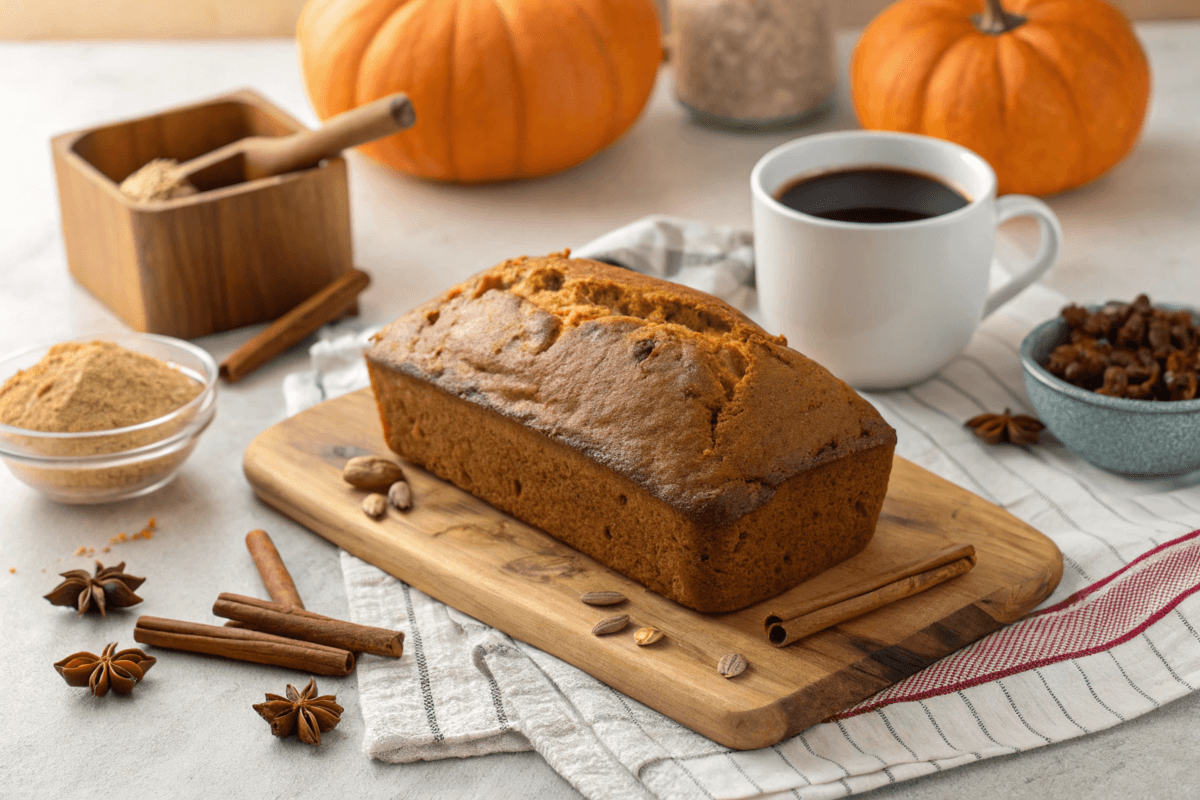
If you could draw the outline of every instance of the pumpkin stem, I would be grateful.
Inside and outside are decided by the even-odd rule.
[[[983,33],[995,36],[1001,35],[1018,27],[1026,22],[1027,18],[1021,15],[1009,13],[1003,7],[1000,0],[985,0],[985,9],[983,14],[976,14],[971,17],[973,24]]]

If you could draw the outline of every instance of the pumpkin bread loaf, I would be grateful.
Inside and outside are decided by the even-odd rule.
[[[399,318],[378,334],[366,357],[387,443],[398,454],[684,606],[705,612],[729,612],[769,598],[861,551],[871,538],[886,490],[896,435],[874,408],[840,380],[721,301],[700,292],[605,264],[556,254],[543,258],[517,258],[485,271]]]

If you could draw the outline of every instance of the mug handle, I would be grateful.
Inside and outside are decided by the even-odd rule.
[[[1040,230],[1039,246],[1028,267],[1020,274],[1012,277],[1008,282],[988,294],[982,316],[986,318],[1044,274],[1057,260],[1062,245],[1062,230],[1058,219],[1048,205],[1039,199],[1027,195],[1009,194],[996,199],[996,226],[1018,216],[1032,216],[1037,220]]]

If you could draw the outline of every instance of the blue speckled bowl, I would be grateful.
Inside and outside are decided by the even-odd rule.
[[[1027,393],[1042,422],[1067,447],[1094,465],[1113,472],[1136,477],[1147,477],[1182,474],[1200,468],[1200,399],[1166,402],[1109,397],[1077,387],[1054,376],[1042,365],[1054,348],[1068,340],[1068,328],[1060,316],[1040,325],[1028,334],[1022,342],[1021,355]],[[1161,304],[1163,308],[1175,309],[1180,307]]]

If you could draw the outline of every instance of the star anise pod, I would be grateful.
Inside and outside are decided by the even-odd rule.
[[[128,695],[145,674],[156,662],[156,658],[146,655],[141,649],[129,649],[115,652],[116,642],[107,645],[100,656],[87,652],[74,653],[53,665],[69,686],[89,688],[92,696],[99,697],[106,695],[110,688],[118,695]]]
[[[1020,445],[1029,445],[1037,443],[1040,431],[1046,427],[1035,417],[1019,414],[1014,416],[1007,407],[1003,414],[984,413],[972,418],[965,423],[977,436],[990,444],[1009,442]]]
[[[266,693],[267,702],[253,705],[254,710],[270,723],[272,732],[275,736],[286,737],[295,732],[300,740],[308,744],[317,745],[321,744],[321,733],[331,731],[339,722],[343,708],[335,702],[336,696],[328,695],[318,697],[315,679],[311,679],[303,692],[298,692],[294,686],[289,684],[286,689],[287,697]]]
[[[66,580],[44,597],[53,605],[76,606],[80,615],[94,607],[105,617],[107,607],[128,607],[143,602],[134,592],[144,582],[145,578],[132,576],[124,573],[124,561],[115,567],[105,568],[97,560],[95,575],[90,575],[83,569],[60,573]]]

